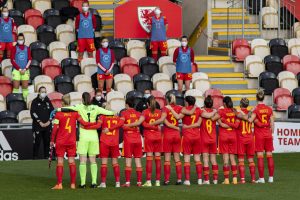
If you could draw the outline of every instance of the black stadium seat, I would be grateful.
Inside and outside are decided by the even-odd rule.
[[[279,87],[279,83],[277,77],[274,73],[270,72],[262,72],[259,76],[259,87],[263,88],[266,95],[271,95],[275,89]]]
[[[109,46],[110,48],[114,50],[115,55],[115,59],[116,59],[118,63],[122,58],[127,56],[127,51],[124,44],[119,40],[112,40],[114,41],[110,41]]]
[[[68,76],[72,79],[76,76],[76,75],[81,74],[81,69],[79,63],[77,59],[67,58],[63,60],[62,59],[61,65],[63,74],[67,75]]]
[[[134,99],[134,107],[136,107],[138,103],[142,100],[144,95],[143,92],[136,90],[132,90],[134,91],[131,91],[126,94],[126,98],[130,98],[133,97]]]
[[[70,19],[74,20],[75,17],[80,13],[78,9],[76,7],[72,7],[72,6],[70,7],[65,7],[61,8],[60,12],[62,21],[63,21],[65,24],[67,20]]]
[[[52,8],[57,9],[55,10],[60,10],[65,7],[69,7],[70,5],[70,4],[69,0],[52,0]]]
[[[114,64],[112,71],[112,73],[114,76],[121,73],[120,66],[118,64]]]
[[[298,86],[300,86],[300,73],[297,74]]]
[[[30,0],[14,0],[13,3],[15,9],[21,11],[23,13],[27,10],[31,8],[32,8],[32,4]]]
[[[151,77],[155,74],[159,72],[159,67],[156,62],[152,57],[144,57],[139,60],[139,65],[141,69],[141,72],[144,74],[146,74],[150,76]]]
[[[269,44],[271,52],[271,55],[274,55],[280,57],[282,59],[284,56],[289,54],[288,49],[288,48],[284,39],[280,38],[277,38],[270,40]]]
[[[94,89],[97,89],[98,87],[97,72],[95,73],[91,76],[92,86]],[[104,88],[103,86],[105,92],[106,90],[106,80],[104,83]],[[112,88],[114,88],[114,82],[113,80]]]
[[[283,72],[283,65],[281,61],[281,58],[277,56],[273,55],[269,55],[264,58],[265,68],[266,66],[266,71],[272,72],[277,76],[282,70]]]
[[[17,115],[14,113],[10,111],[4,111],[0,112],[0,124],[13,123],[18,123]]]
[[[77,50],[77,41],[75,41],[70,43],[69,42],[68,49],[69,53],[69,57],[73,57],[71,55],[72,50],[74,52],[78,51]]]
[[[45,24],[40,26],[37,29],[37,36],[39,41],[44,43],[48,46],[51,42],[56,41],[56,38],[55,29],[51,26]]]
[[[14,19],[14,21],[18,27],[19,26],[25,24],[25,20],[23,16],[23,13],[21,11],[13,9],[12,9],[10,10],[9,11],[9,16]]]
[[[53,9],[49,9],[45,11],[43,15],[46,24],[53,27],[54,28],[55,28],[59,25],[63,23],[62,18],[61,18],[59,10]]]
[[[173,87],[175,88],[175,84],[177,83],[176,73],[174,74],[173,74],[171,79],[173,83]]]
[[[30,66],[30,80],[34,80],[35,77],[42,74],[42,70],[40,64],[41,63],[36,60],[32,60]]]
[[[294,104],[294,105],[289,106],[288,111],[288,118],[294,118],[299,119],[300,117],[300,105],[298,105]]]
[[[89,9],[91,13],[95,16],[96,20],[96,24],[97,24],[95,31],[101,31],[102,29],[102,19],[97,10],[98,9],[89,8],[91,9]]]
[[[151,77],[145,74],[139,73],[141,74],[137,74],[133,77],[134,87],[137,90],[143,92],[147,89],[148,89],[152,90],[153,86],[153,84],[151,80]]]
[[[174,94],[176,98],[176,104],[179,105],[184,106],[184,95],[180,92],[177,90],[171,90],[167,92],[166,95],[167,96],[170,94]]]
[[[298,105],[300,105],[300,87],[297,87],[299,88],[295,88],[292,92],[292,95],[294,99],[294,103]]]
[[[41,42],[37,41],[30,44],[30,46],[31,54],[33,59],[38,61],[39,62],[43,62],[41,61],[45,59],[45,58],[49,58],[49,52],[48,52],[46,44],[45,44]]]
[[[70,92],[73,92],[74,90],[74,86],[72,82],[72,78],[66,75],[59,75],[57,76],[56,76],[54,80],[55,88],[56,91],[62,93],[62,94],[66,94]]]
[[[26,110],[26,102],[25,102],[22,94],[16,93],[11,93],[6,96],[6,100],[7,110],[8,110],[17,114],[21,111],[24,110]]]

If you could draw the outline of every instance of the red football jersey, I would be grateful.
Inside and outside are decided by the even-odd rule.
[[[222,108],[218,110],[218,112],[221,118],[222,118],[231,123],[235,123],[236,119],[236,116],[232,109],[228,108]],[[236,130],[232,128],[225,128],[219,127],[220,133],[221,134],[225,134],[229,136],[229,137],[234,135],[231,134],[236,134]]]
[[[139,127],[134,127],[128,128],[123,126],[124,134],[124,140],[126,140],[132,143],[136,143],[141,141],[141,137]],[[123,111],[122,110],[121,116],[124,120],[124,124],[130,124],[135,122],[138,121],[141,115],[141,113],[131,108]]]
[[[201,137],[203,142],[208,143],[212,143],[216,142],[216,121],[212,121],[211,119],[203,118],[202,119],[202,120],[200,128]],[[205,111],[209,113],[213,112],[213,109],[208,108],[204,108]]]
[[[273,113],[272,109],[264,104],[258,104],[255,108],[253,112],[254,113],[256,114],[256,119],[257,119],[263,124],[270,124],[270,120],[273,114]],[[255,125],[254,128],[254,130],[255,134],[259,134],[261,136],[268,137],[272,137],[271,126],[261,128]]]
[[[171,111],[165,107],[164,107],[162,111],[162,112],[167,114],[166,120],[175,126],[179,126],[179,122],[178,121],[173,115]],[[165,135],[167,132],[168,134],[171,133],[176,133],[177,135],[178,131],[177,130],[170,128],[165,125],[164,127],[164,131]],[[182,109],[182,106],[178,105],[176,105],[172,104],[171,106],[176,113],[180,113]]]
[[[247,122],[249,121],[241,120],[237,133],[237,136],[238,134],[239,138],[243,138],[247,139],[253,137],[252,127],[252,123]],[[241,108],[241,111],[245,114],[247,115],[249,112],[246,108]]]
[[[191,125],[197,122],[201,116],[202,111],[201,109],[197,107],[194,114],[192,115],[185,115],[182,120],[183,124],[187,125]],[[196,138],[200,136],[200,127],[196,127],[198,128],[186,129],[182,129],[183,135],[184,136],[190,138]],[[194,109],[192,108],[195,106],[189,106],[185,108],[188,110]]]
[[[115,146],[119,144],[119,129],[123,124],[124,122],[120,117],[116,116],[109,116],[101,115],[99,119],[102,125],[102,130],[106,128],[107,128],[111,131],[105,134],[103,132],[100,137],[100,142],[102,142],[109,146]]]
[[[55,127],[52,132],[52,137],[51,141],[55,142],[57,144],[72,144],[76,143],[76,123],[77,119],[81,116],[76,112],[57,112],[55,116],[54,123],[54,125],[57,125],[58,131]],[[56,132],[57,130],[57,134]]]
[[[156,140],[154,139],[160,139],[161,137],[160,125],[153,126],[149,126],[149,123],[154,122],[161,118],[162,112],[156,108],[153,114],[151,111],[151,109],[147,109],[143,111],[142,115],[143,115],[145,119],[143,123],[144,131],[144,136],[150,139]]]

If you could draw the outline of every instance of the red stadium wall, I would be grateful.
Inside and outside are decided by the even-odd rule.
[[[295,7],[295,12],[296,10],[295,15],[295,16],[298,20],[299,22],[300,20],[300,12],[296,12],[300,9],[300,0],[284,0],[285,2],[286,8],[292,12],[294,11],[292,10],[291,10],[294,5]]]
[[[133,39],[135,38],[140,39],[149,38],[150,35],[143,29],[139,21],[139,14],[138,10],[142,7],[155,7],[159,6],[162,11],[162,15],[166,16],[168,21],[169,25],[167,33],[167,37],[172,38],[177,38],[181,37],[182,33],[182,8],[179,6],[173,3],[168,0],[131,0],[126,3],[115,8],[114,23],[115,21],[114,28],[114,38],[128,38]]]

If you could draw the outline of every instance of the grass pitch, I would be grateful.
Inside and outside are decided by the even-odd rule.
[[[49,189],[54,185],[56,180],[55,175],[55,161],[52,165],[52,169],[48,170],[48,160],[29,161],[0,162],[0,200],[21,200],[28,199],[32,200],[65,199],[75,200],[80,199],[85,200],[89,199],[114,200],[131,200],[140,199],[145,200],[156,199],[171,200],[180,199],[180,200],[187,199],[191,200],[198,199],[207,199],[211,200],[218,199],[222,200],[233,199],[256,199],[260,200],[267,199],[285,199],[287,200],[300,199],[300,188],[299,184],[300,176],[300,153],[292,153],[288,154],[274,154],[275,166],[275,176],[273,184],[252,184],[248,183],[244,185],[212,185],[200,186],[196,185],[196,180],[195,169],[193,165],[191,167],[191,186],[176,186],[174,185],[148,188],[139,188],[134,186],[135,180],[135,173],[133,167],[132,180],[132,188],[114,188],[114,179],[112,169],[109,168],[108,180],[106,189],[83,189],[69,190],[69,175],[68,166],[65,164],[64,175],[64,189],[61,191],[53,191]],[[124,160],[120,158],[121,174],[121,183],[124,183]],[[223,181],[222,166],[219,166],[219,182]],[[175,169],[173,165],[171,183],[175,183]],[[247,175],[246,180],[249,181],[249,172],[247,167]],[[87,183],[90,184],[90,177],[87,175]],[[79,175],[77,175],[78,179],[79,184]]]

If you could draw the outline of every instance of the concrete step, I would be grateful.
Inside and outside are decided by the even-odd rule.
[[[226,8],[212,8],[211,10],[212,14],[228,14],[226,13],[234,14],[242,14],[243,11],[246,12],[246,9],[243,10],[242,8],[228,8],[230,9]]]
[[[241,24],[228,24],[230,25],[226,24],[213,24],[212,27],[212,29],[228,29],[226,28],[233,29],[241,29],[243,25]],[[259,29],[259,24],[244,24],[244,28],[247,29]]]
[[[223,56],[207,55],[204,55],[200,56],[195,56],[195,61],[197,62],[201,62],[214,61],[212,62],[219,61],[226,61],[226,62],[231,60],[229,56]]]
[[[233,40],[237,38],[242,38],[243,34],[243,32],[241,31],[237,31],[229,32],[225,31],[223,32],[215,32],[214,35],[214,39],[221,40]],[[246,31],[248,32],[244,32],[244,38],[250,40],[260,37],[260,32],[258,31]]]
[[[230,16],[232,15],[228,16],[227,15],[225,16],[212,16],[212,24],[228,24],[228,22],[231,24],[239,24],[243,23],[243,19],[242,16]],[[249,16],[245,16],[244,18],[245,24],[248,24],[249,22]]]
[[[208,47],[208,55],[213,55],[224,56],[228,56],[229,54],[230,48],[214,47]]]
[[[210,72],[212,73],[207,73],[209,78],[244,78],[244,74],[243,73],[233,72],[230,73],[226,72],[220,73],[216,73]]]
[[[234,72],[234,64],[230,63],[228,64],[198,64],[198,71],[201,72],[209,73],[216,72],[214,73],[219,72]]]
[[[229,80],[223,81],[225,80],[220,80],[218,81],[210,81],[211,84],[213,88],[217,88],[222,90],[223,89],[248,89],[248,82],[245,80]]]
[[[225,89],[221,90],[222,94],[225,95],[241,95],[239,96],[244,95],[256,95],[257,91],[256,89]]]

